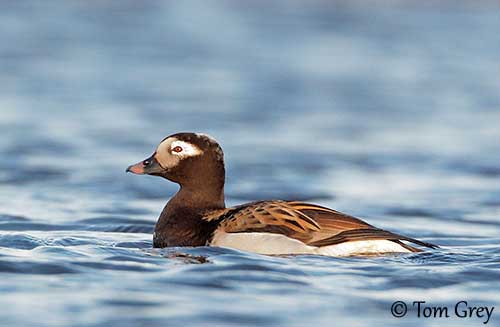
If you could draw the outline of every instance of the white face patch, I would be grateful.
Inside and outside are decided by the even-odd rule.
[[[194,144],[178,140],[174,140],[171,144],[170,146],[170,150],[173,155],[183,158],[197,156],[203,154],[203,151],[200,149],[195,145]]]
[[[203,154],[203,151],[195,145],[191,143],[179,140],[175,137],[171,137],[166,139],[160,143],[156,151],[156,157],[158,161],[163,168],[171,168],[177,166],[180,160],[189,157],[197,156]]]

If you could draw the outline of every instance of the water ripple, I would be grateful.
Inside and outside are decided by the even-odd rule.
[[[499,78],[498,5],[490,1],[433,1],[422,5],[415,1],[378,1],[375,7],[360,1],[260,1],[254,2],[202,1],[22,1],[0,1],[0,109],[0,307],[0,321],[7,326],[332,326],[414,326],[429,325],[450,326],[479,324],[479,320],[391,318],[391,302],[425,300],[439,306],[465,300],[500,308],[500,207]],[[225,152],[227,181],[225,189],[228,205],[269,198],[311,201],[365,218],[371,224],[441,245],[440,249],[411,254],[337,258],[308,255],[268,256],[215,247],[152,249],[152,234],[158,214],[178,187],[157,177],[125,175],[124,168],[150,155],[163,136],[182,130],[204,131],[220,140]],[[498,326],[498,315],[488,324]]]

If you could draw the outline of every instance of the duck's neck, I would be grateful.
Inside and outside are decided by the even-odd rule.
[[[224,198],[225,170],[223,161],[208,160],[208,162],[203,164],[199,163],[192,167],[196,172],[196,176],[189,178],[184,178],[180,185],[180,189],[174,197],[168,202],[167,207],[177,208],[186,208],[198,211],[202,211],[212,209],[221,209],[225,208]]]
[[[181,208],[192,209],[196,211],[203,211],[217,209],[225,209],[224,192],[224,185],[205,185],[203,188],[198,185],[183,185],[173,198],[169,202],[166,206],[178,209]]]
[[[209,211],[225,209],[223,185],[216,189],[194,188],[187,186],[182,186],[175,196],[169,201],[160,216],[155,228],[154,241],[153,240],[154,247],[183,246],[201,246],[206,245],[217,227],[217,222],[204,220],[203,218]]]

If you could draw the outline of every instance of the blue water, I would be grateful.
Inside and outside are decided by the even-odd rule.
[[[500,77],[499,6],[492,2],[411,2],[273,1],[238,2],[68,1],[0,1],[0,319],[2,326],[330,326],[338,325],[481,326],[486,318],[457,318],[451,308],[462,299],[475,306],[497,306],[488,326],[500,325]],[[152,249],[152,233],[157,216],[177,186],[155,177],[125,175],[125,167],[147,157],[164,136],[180,131],[205,131],[218,139],[225,149],[227,165],[227,204],[232,205],[259,199],[304,199],[358,216],[375,225],[443,246],[440,250],[417,254],[361,258],[335,258],[315,256],[271,257],[218,248]],[[450,318],[419,318],[412,301],[450,307]],[[407,317],[392,318],[390,305],[397,300],[408,303]]]

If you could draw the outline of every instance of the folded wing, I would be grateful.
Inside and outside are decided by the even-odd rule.
[[[400,241],[405,241],[434,249],[435,245],[377,228],[359,219],[325,207],[301,202],[271,201],[260,201],[228,209],[223,215],[219,216],[221,227],[226,233],[245,233],[256,232],[281,234],[291,238],[299,240],[308,245],[320,247],[355,241],[380,240],[387,240],[395,242],[414,252],[418,252],[418,249],[407,245]]]

